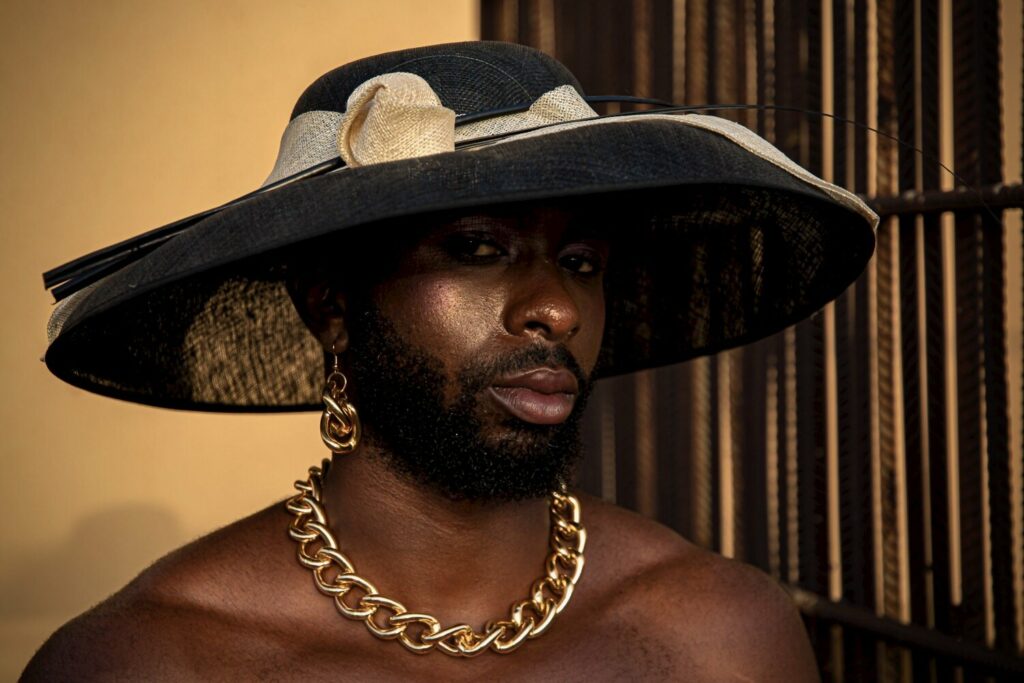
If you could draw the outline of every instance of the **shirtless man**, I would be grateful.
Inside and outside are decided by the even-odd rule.
[[[305,493],[223,528],[163,558],[118,593],[55,632],[30,663],[23,680],[555,680],[818,681],[813,653],[797,611],[783,589],[759,570],[700,549],[663,526],[597,499],[578,495],[581,532],[572,522],[574,498],[562,492],[580,452],[579,421],[602,351],[611,299],[605,275],[634,239],[608,227],[615,202],[549,200],[497,204],[393,220],[357,241],[340,240],[291,260],[286,288],[301,318],[324,353],[328,374],[336,367],[346,378],[329,392],[337,405],[355,407],[360,420],[326,417],[325,442],[343,440],[321,481],[313,471]],[[297,539],[314,528],[327,529],[303,551],[329,567],[321,577],[352,610],[373,613],[348,620],[315,585],[315,570],[296,561]],[[539,607],[522,607],[544,575],[558,577],[538,597]],[[322,513],[322,527],[298,524],[312,519],[310,497]],[[338,552],[320,553],[327,537],[337,540]],[[444,647],[479,656],[444,656]],[[552,612],[546,629],[528,632]],[[500,655],[492,642],[514,651]],[[548,559],[561,544],[562,558]],[[444,640],[429,639],[450,628]]]

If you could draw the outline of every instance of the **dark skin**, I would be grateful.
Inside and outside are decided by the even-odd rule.
[[[555,680],[818,681],[814,659],[798,614],[778,584],[757,570],[698,548],[665,527],[597,499],[580,496],[588,536],[585,570],[572,600],[548,632],[506,657],[489,651],[473,659],[453,659],[438,652],[416,657],[396,643],[377,640],[359,623],[342,618],[295,559],[296,545],[284,533],[291,516],[280,503],[217,531],[161,559],[120,592],[56,632],[25,669],[24,680],[451,680]],[[601,345],[605,305],[600,271],[608,257],[608,242],[577,231],[566,212],[535,207],[521,211],[449,222],[406,249],[390,279],[371,289],[374,302],[406,339],[443,360],[450,377],[469,358],[499,354],[533,344],[564,344],[587,374],[594,369]],[[323,490],[330,525],[360,574],[412,610],[432,614],[445,625],[466,622],[479,628],[487,619],[502,618],[540,574],[548,548],[547,500],[455,502],[398,474],[362,446],[353,456],[336,458]],[[302,315],[326,351],[349,352],[345,321],[350,297],[327,281],[295,282]],[[501,408],[480,396],[485,438],[503,430]],[[480,240],[464,242],[453,257],[449,236],[472,232]],[[358,387],[349,394],[358,407]]]

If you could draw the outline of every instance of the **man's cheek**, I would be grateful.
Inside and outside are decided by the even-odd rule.
[[[418,332],[433,342],[438,347],[458,346],[467,349],[477,349],[500,324],[500,314],[492,299],[487,293],[464,283],[448,281],[437,281],[420,288],[416,303],[418,313],[411,317],[417,321]]]

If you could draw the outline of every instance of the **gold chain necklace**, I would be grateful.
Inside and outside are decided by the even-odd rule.
[[[432,615],[409,612],[404,605],[379,593],[374,585],[357,574],[351,562],[339,548],[329,528],[322,502],[322,482],[331,462],[325,459],[321,467],[310,467],[308,480],[294,482],[299,493],[287,501],[286,508],[296,517],[289,524],[289,536],[299,544],[298,561],[312,571],[315,585],[322,593],[333,598],[335,606],[344,617],[362,621],[373,634],[382,639],[396,639],[412,652],[423,653],[436,649],[455,657],[469,657],[477,655],[489,648],[500,653],[512,652],[528,639],[540,636],[569,602],[583,569],[586,532],[580,524],[580,502],[564,490],[552,492],[550,507],[552,551],[546,562],[546,574],[534,582],[530,596],[512,605],[508,619],[489,621],[481,634],[464,622],[444,629]],[[346,603],[346,595],[355,590]]]

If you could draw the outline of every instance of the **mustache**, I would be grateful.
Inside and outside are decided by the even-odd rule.
[[[459,379],[463,386],[473,394],[488,387],[495,377],[533,369],[544,366],[549,367],[563,367],[573,374],[579,385],[581,394],[585,393],[590,383],[590,379],[584,372],[572,353],[564,345],[550,346],[537,344],[474,364],[459,373]]]

